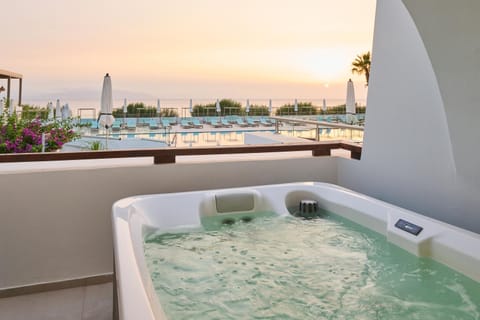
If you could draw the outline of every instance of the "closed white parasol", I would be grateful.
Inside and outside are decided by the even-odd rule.
[[[61,108],[61,116],[62,120],[66,120],[71,117],[71,113],[68,102]]]
[[[56,104],[55,113],[55,117],[56,121],[60,121],[62,119],[61,108],[60,101],[61,100],[57,99]]]
[[[113,106],[112,92],[112,88],[111,79],[108,73],[104,76],[103,86],[101,100],[101,107],[99,121],[99,125],[107,129],[111,127],[114,121],[114,118],[112,114]]]
[[[346,106],[346,122],[350,124],[352,124],[358,122],[358,121],[355,115],[356,112],[355,99],[354,85],[352,80],[350,78],[347,83],[347,87]]]
[[[352,80],[350,78],[349,81],[347,83],[347,87],[346,106],[346,113],[349,114],[355,114],[355,98],[354,85]]]
[[[51,102],[49,102],[47,106],[48,110],[48,120],[50,120],[50,121],[54,119],[54,112],[53,103]]]
[[[113,107],[112,88],[111,79],[108,73],[107,73],[104,78],[101,99],[101,108],[99,117],[98,122],[100,126],[106,129],[106,148],[108,148],[108,129],[111,127],[115,120],[112,114]]]

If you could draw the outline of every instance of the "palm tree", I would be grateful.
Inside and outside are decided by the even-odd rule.
[[[366,86],[368,86],[369,80],[370,70],[371,60],[370,55],[370,51],[369,51],[365,53],[357,56],[355,60],[352,63],[353,68],[352,69],[352,73],[354,74],[356,73],[360,75],[365,73],[366,82]]]

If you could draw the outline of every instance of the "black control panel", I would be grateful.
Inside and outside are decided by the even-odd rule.
[[[402,219],[399,219],[394,226],[402,230],[410,233],[416,236],[423,230],[423,228],[419,226],[409,222]]]

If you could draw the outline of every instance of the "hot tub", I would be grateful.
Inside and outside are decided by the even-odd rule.
[[[288,217],[299,216],[307,222],[319,212],[331,212],[339,218],[377,233],[389,243],[402,249],[398,254],[432,259],[453,269],[471,282],[467,286],[473,295],[480,293],[480,236],[476,234],[337,186],[324,183],[307,182],[242,188],[139,196],[122,199],[113,204],[113,227],[117,293],[120,319],[167,319],[162,300],[158,298],[146,257],[146,244],[151,239],[164,234],[202,233],[206,230],[226,227],[237,224],[243,225],[258,217],[294,219]],[[447,284],[448,290],[454,290],[466,306],[462,307],[472,319],[479,318],[480,301],[471,299],[463,288],[451,288]],[[338,255],[347,256],[345,261],[358,265],[362,265],[365,254],[359,256],[355,247],[353,256],[348,253],[333,253]],[[342,279],[360,277],[353,269],[347,276],[341,275]],[[315,254],[309,253],[309,262],[321,264]],[[286,253],[296,250],[296,245],[289,246],[287,241],[287,249],[283,248]],[[317,225],[323,225],[322,214],[319,214]],[[429,268],[427,277],[439,272]],[[206,257],[213,257],[216,252],[210,251]],[[188,250],[205,250],[194,246]],[[411,263],[422,264],[407,257]],[[315,240],[313,247],[322,245]],[[307,237],[301,242],[312,242]],[[397,281],[406,281],[402,275]],[[237,251],[232,244],[232,252]],[[312,224],[308,228],[312,233]],[[266,224],[272,224],[271,219]],[[366,283],[360,286],[370,286]]]

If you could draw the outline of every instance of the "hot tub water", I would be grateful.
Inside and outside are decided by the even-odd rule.
[[[480,284],[430,259],[419,258],[386,241],[385,237],[329,212],[319,212],[321,218],[307,220],[293,217],[279,217],[268,213],[251,216],[240,214],[227,224],[226,217],[203,217],[204,232],[178,233],[150,233],[145,236],[144,247],[146,261],[155,290],[166,314],[171,319],[252,319],[256,318],[293,319],[480,319]]]

